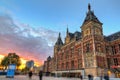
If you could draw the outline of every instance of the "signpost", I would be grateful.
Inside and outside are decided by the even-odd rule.
[[[8,67],[7,73],[6,77],[9,78],[13,78],[15,73],[16,65],[14,64],[10,64]]]

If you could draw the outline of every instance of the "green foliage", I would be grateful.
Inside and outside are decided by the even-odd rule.
[[[6,55],[1,62],[1,65],[6,67],[10,64],[16,64],[16,66],[20,66],[21,63],[20,58],[19,56],[14,53],[9,53],[7,57]]]
[[[1,65],[4,66],[5,66],[6,69],[9,63],[8,61],[9,61],[8,57],[3,57],[5,58],[1,61]]]

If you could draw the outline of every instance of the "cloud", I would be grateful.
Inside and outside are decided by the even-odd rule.
[[[4,53],[5,54],[10,52],[14,52],[18,54],[20,56],[28,59],[37,61],[38,62],[44,62],[42,61],[46,59],[46,56],[47,58],[50,54],[52,57],[53,53],[53,47],[54,43],[56,40],[58,35],[57,32],[40,27],[39,29],[33,28],[30,26],[26,24],[16,22],[9,16],[3,15],[5,16],[1,15],[3,16],[0,16],[0,53]]]

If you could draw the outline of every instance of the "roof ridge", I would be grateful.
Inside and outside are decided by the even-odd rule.
[[[108,37],[114,35],[118,33],[120,33],[120,31],[118,31],[116,32],[111,34],[105,37]]]

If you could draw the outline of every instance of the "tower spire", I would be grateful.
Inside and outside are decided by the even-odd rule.
[[[55,44],[58,45],[63,45],[63,42],[62,41],[60,32],[59,31],[59,35],[57,40]]]
[[[94,21],[98,23],[102,24],[97,18],[94,13],[94,11],[91,11],[91,6],[89,2],[88,4],[88,11],[86,15],[85,19],[83,23],[84,24],[89,21]]]
[[[67,24],[67,35],[69,33],[68,26]]]
[[[59,38],[61,38],[61,35],[60,37],[61,33],[59,31]]]
[[[90,2],[88,5],[88,9],[90,12],[91,9]]]

